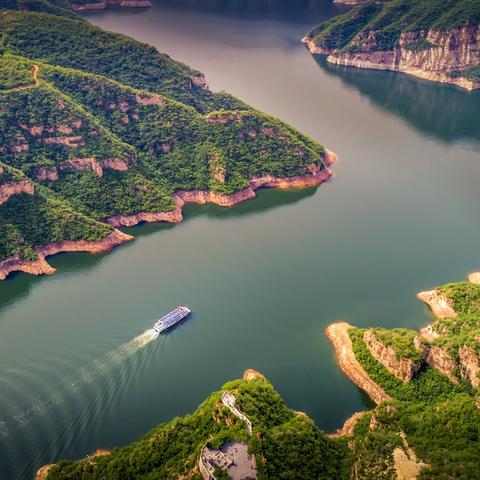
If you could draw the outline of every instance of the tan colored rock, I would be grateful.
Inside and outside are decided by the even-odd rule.
[[[458,380],[454,372],[459,367],[454,360],[450,355],[447,350],[439,346],[431,345],[429,348],[428,353],[426,357],[426,361],[429,365],[438,370],[446,376],[447,376],[452,383],[458,383]]]
[[[130,168],[126,161],[123,160],[118,158],[112,157],[111,158],[107,158],[101,161],[101,168],[119,171],[126,171]]]
[[[49,464],[40,468],[37,472],[35,478],[35,480],[46,480],[47,477],[49,472],[55,465],[56,464]]]
[[[37,180],[42,181],[54,181],[58,180],[58,171],[56,167],[42,167],[37,170],[36,175]]]
[[[375,403],[379,404],[385,401],[391,400],[391,397],[377,384],[371,379],[356,358],[353,352],[352,345],[348,332],[351,325],[345,322],[328,325],[326,332],[327,338],[330,340],[334,347],[338,363],[343,372],[348,376],[353,383],[366,392]]]
[[[34,195],[35,191],[33,184],[26,180],[17,181],[9,182],[0,185],[0,205],[6,202],[11,196],[16,195],[23,193]]]
[[[261,373],[254,369],[246,369],[243,375],[243,380],[247,380],[248,381],[256,379],[256,378],[265,379],[265,378]]]
[[[463,379],[468,379],[471,383],[474,390],[480,386],[480,362],[479,357],[475,351],[469,346],[464,345],[459,347],[460,368],[461,374]]]
[[[377,49],[376,31],[359,32],[352,41],[352,45],[360,47],[360,51],[347,51],[326,49],[316,46],[313,40],[308,36],[303,39],[312,53],[328,55],[327,61],[334,64],[345,65],[360,68],[387,70],[403,72],[428,80],[444,83],[450,83],[469,90],[480,88],[480,82],[475,82],[463,77],[450,77],[447,72],[457,70],[463,70],[480,65],[480,26],[476,26],[466,26],[446,31],[435,30],[407,32],[402,33],[397,47],[391,50],[384,51]],[[410,50],[407,45],[424,40],[430,43],[432,47],[422,50]]]
[[[10,147],[10,152],[13,153],[18,153],[29,150],[29,145],[27,144],[20,144],[22,145],[18,145]]]
[[[86,171],[91,171],[95,173],[99,177],[103,177],[103,171],[101,166],[94,157],[87,157],[85,158],[72,158],[67,160],[60,165],[59,168],[62,171],[66,171],[71,170],[83,172]]]
[[[149,94],[141,93],[143,94],[136,94],[135,97],[136,101],[139,105],[146,106],[154,105],[161,106],[165,105],[169,102],[163,97],[159,95]]]
[[[436,290],[431,290],[429,291],[424,291],[417,294],[417,298],[423,302],[428,305],[434,316],[441,319],[448,318],[455,318],[457,315],[453,308],[453,302],[449,299],[444,296],[440,295]]]
[[[469,274],[467,278],[469,282],[475,284],[480,285],[480,272],[473,272]]]
[[[79,136],[59,136],[57,137],[44,137],[39,140],[43,142],[49,144],[59,144],[74,148],[86,145],[85,144],[83,137]]]
[[[408,383],[420,369],[423,363],[423,360],[415,364],[412,360],[403,358],[398,358],[394,349],[386,346],[377,338],[372,330],[367,330],[364,334],[363,340],[367,348],[377,361],[383,364],[392,374],[403,382]],[[427,349],[423,349],[425,357],[427,353]]]
[[[348,418],[345,421],[342,427],[334,432],[325,436],[332,438],[337,438],[352,435],[355,427],[357,423],[366,413],[365,411],[360,411],[362,412],[357,412],[353,414]]]
[[[45,258],[58,253],[77,252],[87,252],[97,254],[107,252],[119,245],[133,239],[131,236],[123,233],[118,230],[114,230],[111,234],[99,241],[90,241],[86,240],[74,241],[72,240],[41,246],[34,249],[39,259],[33,261],[21,260],[18,256],[10,257],[0,262],[0,280],[4,280],[11,273],[18,271],[34,275],[49,274],[53,274],[56,270],[46,262]]]

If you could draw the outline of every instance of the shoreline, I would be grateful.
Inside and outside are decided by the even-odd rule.
[[[256,197],[256,191],[263,188],[290,189],[300,189],[318,186],[327,181],[335,174],[329,168],[336,160],[336,154],[326,149],[325,159],[325,167],[317,170],[308,175],[289,177],[274,177],[270,174],[259,177],[252,177],[247,188],[232,194],[220,194],[207,190],[178,190],[174,192],[173,197],[175,204],[175,208],[166,212],[141,212],[131,215],[121,215],[107,218],[103,221],[115,227],[132,227],[142,222],[153,223],[159,222],[180,223],[184,220],[182,211],[185,204],[194,204],[203,205],[209,203],[224,207],[233,207]]]
[[[340,368],[349,379],[358,387],[365,391],[369,396],[377,405],[381,403],[392,399],[379,385],[372,380],[356,358],[352,346],[348,331],[352,326],[346,322],[340,322],[329,325],[326,330],[326,336],[332,344],[334,348],[338,364]]]
[[[71,6],[74,10],[79,11],[86,11],[103,10],[107,8],[111,5],[120,7],[125,8],[145,8],[152,7],[152,4],[150,0],[103,0],[98,2],[84,3],[78,3],[72,2]]]
[[[446,73],[439,71],[429,71],[414,66],[408,67],[402,67],[395,58],[399,55],[400,49],[377,52],[374,51],[370,52],[354,53],[338,52],[336,50],[324,49],[315,45],[313,39],[307,35],[301,39],[312,55],[321,55],[326,56],[326,61],[331,64],[366,70],[380,70],[406,74],[423,80],[450,85],[453,85],[468,91],[472,91],[480,89],[480,82],[476,82],[465,77],[450,77]],[[371,59],[374,56],[378,57],[378,63]]]
[[[175,192],[173,196],[176,206],[172,211],[152,213],[142,212],[132,215],[123,215],[107,218],[104,222],[113,226],[115,230],[102,240],[96,241],[81,240],[77,241],[70,240],[36,247],[35,251],[38,257],[36,260],[24,260],[15,255],[0,261],[0,281],[4,280],[11,274],[15,272],[21,272],[33,275],[52,275],[56,270],[46,261],[46,257],[61,253],[84,252],[95,254],[106,253],[118,246],[135,238],[115,228],[122,226],[130,227],[143,222],[160,222],[179,223],[183,221],[182,208],[187,203],[201,204],[211,203],[225,207],[232,207],[256,197],[255,191],[261,188],[272,188],[283,189],[306,188],[317,186],[329,180],[333,175],[333,171],[327,168],[337,160],[334,153],[326,150],[324,168],[316,171],[309,175],[282,178],[269,175],[251,178],[249,187],[236,193],[228,195],[223,195],[208,191],[198,190],[186,191],[180,190]]]
[[[9,257],[0,262],[0,281],[5,280],[11,273],[18,272],[27,273],[33,275],[40,275],[44,274],[49,275],[53,274],[56,270],[46,261],[46,257],[62,253],[85,252],[95,254],[106,253],[110,251],[114,248],[135,238],[118,230],[115,230],[100,241],[91,241],[85,240],[73,241],[73,240],[36,247],[35,251],[38,257],[36,260],[23,260],[17,256]]]

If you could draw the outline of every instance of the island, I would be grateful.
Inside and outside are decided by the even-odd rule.
[[[329,167],[336,160],[333,153],[288,125],[247,105],[228,93],[211,93],[203,74],[159,52],[153,47],[119,34],[107,32],[90,24],[64,2],[26,0],[20,4],[8,1],[0,16],[2,38],[0,67],[0,281],[16,270],[36,275],[54,273],[45,258],[56,253],[83,251],[94,253],[106,252],[133,238],[117,229],[145,222],[181,222],[184,203],[211,203],[229,208],[255,196],[255,191],[262,188],[300,188],[315,187],[328,180],[333,173]]]
[[[333,346],[340,368],[356,385],[370,396],[374,405],[368,410],[356,412],[334,433],[323,433],[306,414],[289,409],[268,380],[256,370],[248,369],[242,379],[229,382],[207,399],[194,413],[159,426],[136,443],[111,451],[99,450],[85,459],[46,465],[38,471],[37,480],[147,478],[236,479],[246,478],[257,479],[285,478],[302,480],[307,478],[338,479],[378,479],[477,478],[480,470],[480,396],[480,273],[472,273],[466,282],[450,283],[419,294],[418,298],[429,306],[434,315],[430,324],[418,331],[404,328],[357,328],[345,322],[328,325],[326,334]]]
[[[391,0],[385,2],[369,1],[363,2],[346,13],[333,18],[317,26],[302,39],[312,53],[326,56],[328,62],[339,65],[402,72],[428,80],[456,85],[467,90],[480,89],[480,0]]]

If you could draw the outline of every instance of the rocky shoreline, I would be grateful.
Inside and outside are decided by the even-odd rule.
[[[367,393],[372,400],[377,404],[391,400],[391,397],[376,383],[372,380],[356,358],[352,347],[352,343],[347,330],[353,326],[345,322],[340,322],[329,325],[326,330],[326,335],[334,347],[338,364],[341,369],[352,382]]]
[[[111,5],[127,8],[147,8],[152,6],[151,0],[103,0],[98,2],[78,3],[71,3],[72,8],[78,11],[101,10],[105,9]]]
[[[173,196],[176,206],[172,211],[152,213],[142,212],[132,215],[124,215],[107,218],[104,222],[116,227],[124,226],[129,228],[142,222],[159,222],[180,223],[183,219],[182,208],[187,203],[201,204],[212,203],[225,207],[235,206],[247,200],[255,198],[255,191],[261,188],[273,188],[282,189],[305,188],[317,186],[329,180],[333,175],[333,171],[327,168],[337,160],[335,154],[327,150],[324,158],[326,167],[322,168],[318,166],[308,175],[283,178],[277,178],[270,175],[251,178],[249,187],[231,195],[222,195],[214,192],[201,190],[183,191],[176,191]],[[114,230],[110,235],[99,241],[69,241],[37,247],[35,251],[38,258],[34,260],[24,260],[17,256],[9,257],[0,262],[0,281],[6,279],[12,272],[22,272],[34,275],[51,274],[55,273],[55,269],[48,264],[45,258],[59,253],[86,252],[97,254],[107,252],[120,245],[134,238],[118,230]]]
[[[99,241],[89,241],[85,240],[73,241],[67,241],[59,243],[55,243],[35,248],[38,259],[31,261],[22,259],[17,256],[10,257],[0,262],[0,280],[5,280],[12,272],[22,272],[34,275],[51,274],[55,273],[55,269],[47,263],[46,257],[60,253],[85,252],[96,254],[105,253],[122,244],[133,239],[133,237],[115,229],[111,234]]]
[[[233,207],[256,197],[256,190],[264,188],[289,189],[297,189],[315,187],[329,180],[333,175],[333,171],[327,167],[337,161],[334,152],[326,151],[325,162],[327,166],[322,169],[318,166],[308,175],[289,177],[275,177],[268,175],[251,178],[248,187],[236,193],[225,195],[206,190],[179,190],[174,193],[175,208],[171,211],[150,213],[146,212],[141,212],[131,215],[123,215],[111,217],[103,221],[115,227],[125,226],[130,227],[143,222],[159,222],[180,223],[183,219],[182,209],[187,203],[203,205],[209,203],[224,207]]]
[[[359,34],[352,41],[351,45],[355,46],[369,43],[369,49],[360,51],[341,49],[326,49],[316,45],[313,38],[307,35],[302,40],[312,54],[326,55],[328,63],[366,69],[386,70],[399,72],[415,76],[426,80],[455,85],[470,91],[480,88],[480,81],[472,80],[460,74],[453,76],[447,72],[462,71],[480,65],[480,27],[465,26],[447,31],[439,31],[435,30],[407,32],[401,34],[398,46],[390,50],[378,50],[376,46],[375,31]],[[409,46],[424,41],[430,46],[424,49],[413,49]]]

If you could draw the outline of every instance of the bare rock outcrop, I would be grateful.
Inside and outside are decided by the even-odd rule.
[[[254,369],[246,369],[243,375],[243,380],[247,380],[248,381],[256,379],[256,378],[265,379],[264,375],[261,374],[261,373]]]
[[[443,374],[448,377],[450,381],[454,383],[458,383],[458,379],[455,373],[458,368],[458,365],[446,349],[435,345],[431,345],[428,350],[428,353],[426,357],[426,361],[429,365],[438,370]]]
[[[466,26],[445,31],[439,30],[408,31],[402,33],[397,46],[389,50],[382,50],[378,48],[377,36],[379,32],[375,31],[360,32],[352,40],[350,44],[353,48],[347,50],[343,49],[328,49],[317,46],[311,37],[307,36],[302,40],[313,54],[328,55],[327,61],[334,64],[350,66],[360,68],[387,70],[402,72],[428,80],[456,85],[469,90],[480,88],[480,83],[458,74],[450,75],[449,72],[460,72],[480,65],[480,25]],[[418,46],[424,44],[423,48]]]
[[[6,202],[11,196],[20,194],[25,193],[31,195],[35,193],[34,185],[26,180],[7,182],[1,185],[0,186],[0,205]]]
[[[95,254],[108,252],[117,246],[133,239],[133,237],[115,229],[111,234],[99,241],[79,240],[80,241],[70,240],[62,242],[49,244],[35,248],[35,252],[38,258],[32,261],[22,259],[17,256],[10,257],[0,262],[0,280],[4,280],[11,273],[18,271],[34,275],[53,274],[56,270],[48,264],[45,258],[59,253],[76,252],[87,252]]]
[[[136,103],[142,106],[148,106],[152,105],[161,106],[168,104],[167,99],[159,95],[141,93],[143,94],[136,94],[135,97]]]
[[[58,169],[55,167],[41,167],[36,171],[36,176],[37,180],[42,181],[57,181],[59,177],[58,174]]]
[[[372,355],[389,370],[392,374],[403,382],[408,383],[420,369],[423,363],[423,359],[416,363],[409,359],[402,358],[398,358],[395,350],[391,347],[385,345],[377,338],[372,330],[367,330],[364,334],[363,340],[366,346]],[[427,354],[427,348],[422,348],[425,358]]]
[[[353,383],[366,392],[375,403],[379,404],[385,401],[391,400],[391,398],[377,383],[372,380],[356,358],[352,347],[352,343],[347,330],[352,326],[345,322],[330,324],[326,330],[326,337],[330,340],[334,347],[338,363],[343,372],[348,376]]]
[[[111,158],[107,158],[102,160],[101,162],[101,166],[103,169],[107,169],[119,171],[126,171],[130,168],[129,167],[128,163],[124,160],[118,158],[112,157]]]
[[[67,171],[72,170],[81,172],[90,171],[94,172],[98,177],[103,177],[103,170],[101,166],[98,162],[94,157],[86,157],[84,158],[72,158],[67,160],[60,165],[59,168],[60,171]]]
[[[235,206],[247,200],[255,198],[255,190],[262,188],[277,188],[281,189],[302,188],[317,186],[331,178],[333,172],[327,167],[321,168],[321,165],[313,164],[307,167],[311,173],[301,176],[280,178],[269,175],[258,177],[253,177],[250,181],[248,187],[238,192],[227,195],[214,192],[207,190],[179,190],[174,193],[173,197],[176,205],[173,210],[165,212],[141,212],[131,215],[122,215],[111,217],[104,220],[114,227],[125,226],[133,226],[143,222],[163,222],[178,223],[183,220],[182,210],[185,203],[199,204],[201,205],[211,203],[224,207],[230,207]],[[334,153],[330,153],[330,158],[334,157]]]
[[[359,412],[356,412],[346,419],[342,427],[338,429],[334,432],[325,436],[332,438],[337,438],[352,435],[357,422],[368,412],[362,411]]]
[[[468,379],[471,383],[472,387],[475,389],[480,386],[480,360],[478,354],[470,346],[464,345],[459,347],[460,371],[462,379]]]
[[[428,291],[424,291],[417,294],[417,298],[423,302],[428,305],[434,316],[441,319],[448,318],[455,318],[457,315],[453,308],[453,302],[449,299],[442,295],[436,290],[432,290]]]
[[[476,284],[480,285],[480,272],[473,272],[469,274],[467,278],[470,283]]]

